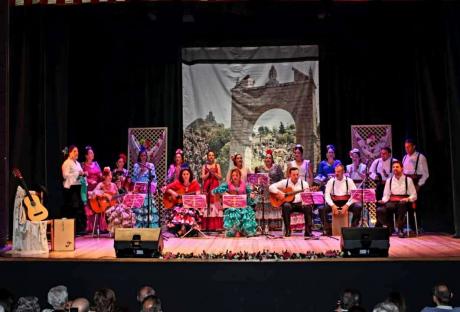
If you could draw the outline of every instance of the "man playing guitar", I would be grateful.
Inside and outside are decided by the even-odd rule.
[[[303,205],[299,192],[308,191],[309,189],[309,184],[299,177],[299,169],[295,167],[290,167],[288,173],[290,177],[270,185],[269,192],[273,194],[280,200],[284,200],[291,197],[287,193],[291,192],[294,196],[293,200],[282,204],[282,212],[285,229],[285,236],[288,237],[291,235],[290,222],[290,214],[295,211],[304,213],[305,227],[304,237],[311,237],[312,219],[312,205]]]

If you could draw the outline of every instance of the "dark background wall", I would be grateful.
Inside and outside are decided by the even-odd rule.
[[[332,143],[337,146],[339,159],[347,163],[350,146],[350,124],[392,124],[394,156],[402,158],[404,136],[413,136],[418,142],[418,147],[429,158],[430,178],[425,188],[422,221],[425,230],[453,232],[455,221],[460,229],[458,204],[455,199],[459,192],[454,180],[459,176],[458,155],[458,70],[460,33],[458,18],[460,7],[455,3],[336,3],[330,2],[300,3],[252,2],[247,3],[189,3],[185,4],[143,3],[87,5],[63,7],[43,6],[19,7],[11,9],[10,142],[10,166],[19,166],[32,187],[41,184],[47,187],[49,194],[47,204],[53,218],[58,215],[61,203],[60,166],[63,160],[61,150],[69,144],[92,145],[101,164],[113,166],[119,152],[126,149],[128,127],[165,126],[169,129],[169,154],[182,143],[181,68],[180,51],[183,46],[202,46],[320,44],[320,105],[322,146]],[[194,22],[183,22],[184,15],[193,15]],[[10,199],[16,187],[11,187]],[[16,185],[11,177],[10,186]]]

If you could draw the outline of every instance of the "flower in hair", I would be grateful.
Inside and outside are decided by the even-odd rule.
[[[266,152],[267,155],[273,155],[273,151],[271,149],[267,149]]]
[[[177,149],[175,153],[176,154],[181,154],[182,156],[183,152],[182,149]]]
[[[66,147],[65,147],[60,151],[65,155],[67,155],[69,152],[67,145]]]

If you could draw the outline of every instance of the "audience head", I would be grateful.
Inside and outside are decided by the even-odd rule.
[[[6,289],[0,289],[0,307],[4,309],[5,312],[11,312],[13,308],[14,304],[14,297],[12,293]]]
[[[18,312],[40,312],[40,308],[38,299],[39,298],[30,296],[28,297],[20,297],[17,303],[17,305],[15,311]]]
[[[116,305],[116,299],[115,294],[113,290],[108,288],[103,288],[98,290],[97,290],[94,295],[94,302],[96,309],[97,312],[111,312],[115,311]]]
[[[433,301],[438,305],[450,305],[451,300],[453,296],[453,294],[448,287],[446,283],[439,283],[434,286],[433,291]]]
[[[140,303],[142,303],[146,297],[150,296],[154,296],[156,293],[154,289],[150,286],[147,286],[147,285],[140,288],[137,293],[137,301]]]
[[[89,311],[90,303],[86,298],[77,298],[72,301],[71,308],[77,308],[78,310],[78,312],[87,312]]]
[[[48,303],[52,306],[54,310],[64,310],[67,302],[68,300],[68,292],[66,286],[60,285],[51,288],[48,293]]]
[[[377,304],[374,308],[373,311],[374,312],[400,312],[400,311],[397,305],[391,302],[386,302],[388,301]]]
[[[342,294],[340,300],[342,309],[350,310],[351,308],[356,306],[360,306],[361,302],[361,296],[359,292],[359,291],[352,289],[345,289]]]
[[[393,292],[390,292],[386,301],[394,304],[398,307],[399,311],[400,312],[406,312],[406,307],[405,300],[401,293],[396,291],[391,291]]]
[[[149,295],[143,300],[142,304],[142,308],[141,312],[160,312],[162,311],[161,307],[161,303],[159,298],[158,297],[153,295]]]

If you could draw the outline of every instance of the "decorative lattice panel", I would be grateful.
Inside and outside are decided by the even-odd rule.
[[[352,125],[351,128],[352,148],[358,148],[361,152],[361,162],[369,164],[370,167],[373,160],[380,157],[380,152],[383,147],[392,147],[392,132],[391,125]],[[376,204],[366,204],[369,214],[370,223],[375,224],[376,220]],[[369,178],[366,188],[374,188],[375,190],[376,185],[374,181]]]
[[[128,169],[131,174],[134,165],[137,161],[138,154],[142,145],[146,148],[148,156],[148,161],[154,164],[158,181],[157,190],[154,197],[161,216],[161,224],[164,224],[164,218],[162,196],[159,191],[159,190],[165,183],[167,172],[167,128],[163,127],[159,128],[128,128]]]

